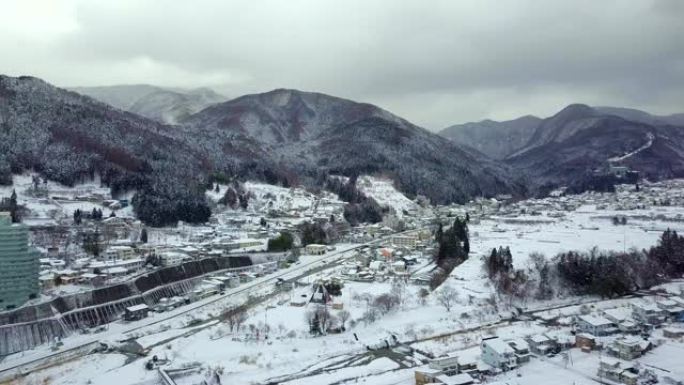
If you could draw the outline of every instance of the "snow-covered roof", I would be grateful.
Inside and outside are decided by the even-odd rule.
[[[512,348],[505,342],[499,338],[494,338],[483,341],[483,344],[491,348],[495,352],[502,355],[507,354],[513,354],[514,352]]]
[[[630,309],[626,307],[620,307],[618,308],[608,309],[604,311],[604,314],[606,314],[606,316],[610,317],[618,321],[623,321],[629,318],[631,318],[632,313],[631,309]]]
[[[150,308],[145,304],[139,304],[137,305],[132,306],[125,308],[129,311],[132,312],[148,309]]]
[[[610,325],[613,323],[611,321],[605,318],[600,316],[585,315],[579,317],[582,321],[586,323],[596,327],[599,326],[605,326]]]

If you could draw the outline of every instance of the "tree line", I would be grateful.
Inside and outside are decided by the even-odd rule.
[[[374,199],[365,195],[357,186],[357,176],[353,175],[344,183],[341,178],[329,177],[325,185],[326,189],[338,195],[341,200],[347,202],[344,208],[344,217],[350,225],[355,226],[361,223],[377,223],[383,220],[384,211]]]
[[[639,250],[633,249],[625,252],[605,251],[594,248],[585,252],[575,251],[562,252],[549,259],[538,253],[531,253],[527,268],[514,269],[509,248],[495,249],[488,255],[483,258],[483,268],[495,286],[499,294],[522,300],[532,297],[539,299],[548,299],[556,295],[570,294],[575,295],[596,295],[609,298],[625,295],[635,291],[647,289],[671,279],[681,277],[684,273],[684,238],[675,231],[667,229],[661,236],[657,244],[647,249]]]
[[[467,259],[470,251],[469,238],[469,233],[467,224],[468,220],[456,217],[452,225],[445,231],[441,222],[434,234],[437,248],[433,257],[437,268],[431,279],[430,288],[434,290],[444,281],[455,267],[459,265]]]

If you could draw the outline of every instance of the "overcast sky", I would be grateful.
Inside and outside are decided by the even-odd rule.
[[[684,112],[684,0],[638,0],[498,1],[294,0],[195,0],[191,1],[99,0],[0,0],[0,74],[37,76],[62,87],[142,83],[180,87],[209,86],[230,97],[282,87],[318,91],[378,105],[427,128],[436,130],[450,124],[485,119],[508,119],[527,114],[548,116],[571,102],[641,108],[656,113]]]

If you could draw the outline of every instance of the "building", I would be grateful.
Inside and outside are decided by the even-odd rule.
[[[106,258],[109,260],[123,260],[135,258],[136,254],[134,249],[132,247],[123,245],[117,245],[115,246],[110,246],[106,251]]]
[[[25,226],[11,223],[11,215],[6,212],[0,212],[0,309],[12,309],[20,306],[29,300],[37,297],[39,293],[39,253],[28,245],[28,230]]]
[[[307,254],[312,255],[321,255],[325,254],[327,249],[325,245],[317,244],[310,244],[305,246],[305,250]]]
[[[629,334],[635,334],[639,332],[641,327],[636,323],[632,317],[632,310],[628,307],[620,307],[618,308],[609,309],[602,311],[605,318],[616,324],[619,331]]]
[[[139,304],[125,308],[124,315],[124,320],[129,321],[133,321],[142,319],[147,317],[149,312],[149,307],[145,304]]]
[[[684,318],[684,308],[681,304],[674,300],[670,299],[662,299],[656,302],[656,306],[662,310],[670,319],[675,320],[679,320]]]
[[[505,371],[511,370],[517,367],[517,358],[512,347],[501,339],[497,337],[491,337],[493,338],[484,339],[481,344],[482,354],[482,360],[487,364],[497,369]]]
[[[596,346],[596,337],[590,334],[586,333],[580,333],[575,336],[575,345],[584,351],[588,351],[593,350]]]
[[[537,334],[529,337],[527,340],[530,349],[534,354],[541,355],[546,355],[550,353],[555,350],[555,342],[550,338],[544,334]]]
[[[529,362],[531,357],[529,344],[521,338],[515,338],[517,339],[508,340],[507,342],[512,349],[514,350],[516,358],[517,363],[520,364],[524,363]]]
[[[668,327],[663,329],[663,335],[664,337],[676,339],[684,337],[684,328],[676,327]]]
[[[634,336],[629,336],[616,339],[608,348],[609,353],[623,360],[633,360],[643,355],[650,347],[650,342],[647,341]]]
[[[446,355],[448,356],[438,357],[433,359],[429,361],[429,368],[436,370],[448,375],[453,375],[459,373],[459,366],[458,357],[456,356]]]
[[[182,263],[184,260],[191,259],[190,256],[184,253],[172,251],[164,251],[159,254],[159,258],[161,265],[166,267],[176,265]]]
[[[632,309],[634,318],[639,321],[647,324],[654,325],[659,325],[665,322],[667,313],[663,309],[652,303],[638,302],[632,304]]]
[[[414,236],[402,235],[391,236],[391,243],[396,247],[405,247],[411,249],[415,248],[419,241],[417,237]]]
[[[636,368],[630,363],[609,357],[602,357],[600,361],[597,375],[601,379],[605,378],[618,383],[622,383],[630,385],[636,385],[638,377]]]
[[[437,377],[443,373],[439,370],[429,368],[427,369],[417,370],[414,372],[415,384],[418,385],[422,385],[438,383]]]
[[[618,330],[611,321],[603,317],[599,316],[584,315],[578,318],[576,324],[577,330],[582,333],[587,333],[591,334],[595,336],[604,336],[609,335],[614,333]]]

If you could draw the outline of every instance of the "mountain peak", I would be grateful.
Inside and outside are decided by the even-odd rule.
[[[570,104],[554,115],[551,119],[561,119],[563,120],[574,119],[593,116],[596,115],[596,111],[591,107],[585,104],[575,103],[577,104]]]

